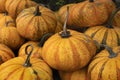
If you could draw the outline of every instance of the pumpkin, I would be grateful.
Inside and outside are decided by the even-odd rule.
[[[5,26],[7,22],[10,22],[9,25],[15,26],[15,23],[11,16],[9,16],[7,12],[3,13],[0,13],[0,27],[1,27]]]
[[[119,8],[114,11],[113,12],[113,13],[108,21],[109,22],[105,25],[96,26],[89,28],[85,31],[85,34],[89,36],[95,40],[100,44],[103,43],[101,44],[105,44],[111,47],[117,46],[120,45],[120,28],[118,27],[114,27],[112,24],[113,19],[115,14],[119,11]]]
[[[90,37],[87,36],[82,33],[72,30],[67,30],[66,27],[67,20],[68,18],[69,8],[67,8],[67,16],[63,29],[63,31],[59,33],[57,33],[53,35],[45,42],[42,50],[42,54],[43,60],[53,68],[57,70],[70,71],[78,70],[79,69],[87,65],[88,63],[95,54],[96,51],[96,47],[93,41]]]
[[[120,65],[119,67],[120,63],[120,46],[118,46],[111,48],[107,46],[102,44],[102,46],[105,46],[106,48],[107,49],[103,50],[96,55],[93,59],[89,65],[88,70],[88,74],[89,80],[120,80]]]
[[[120,11],[118,11],[114,17],[113,21],[113,25],[116,27],[120,27]]]
[[[4,27],[0,29],[0,43],[2,43],[6,45],[12,49],[13,50],[18,49],[24,42],[24,38],[21,37],[18,32],[15,26],[10,25],[8,24],[12,22],[6,22],[6,24],[7,25],[3,26]]]
[[[71,4],[67,4],[61,7],[60,8],[58,11],[59,20],[60,20],[62,24],[64,24],[66,17],[66,13],[65,15],[66,9],[66,7],[69,6],[70,8],[70,12],[69,17],[67,23],[67,25],[72,26],[72,21],[71,12],[71,8],[75,5],[77,4],[73,3],[69,3]]]
[[[109,13],[108,9],[107,9],[105,4],[103,2],[91,0],[87,0],[83,2],[81,2],[72,7],[71,11],[73,11],[71,13],[72,21],[74,25],[74,26],[83,27],[90,27],[98,25],[103,24],[108,20],[109,16],[110,13]],[[113,9],[111,8],[110,8],[111,10]]]
[[[70,72],[60,71],[59,72],[61,79],[62,80],[89,80],[87,76],[87,68],[82,68],[82,69],[75,71]]]
[[[6,0],[0,0],[0,12],[6,12],[5,8],[5,4]]]
[[[15,57],[14,53],[13,52],[9,47],[5,45],[0,43],[0,64],[1,64]]]
[[[32,53],[31,57],[41,58],[42,60],[42,54],[41,56],[42,52],[42,48],[44,44],[44,42],[53,34],[47,33],[49,34],[45,34],[40,41],[41,42],[29,41],[23,44],[20,48],[18,52],[18,56],[25,56],[26,54],[25,50],[26,46],[31,45],[35,48],[34,49]],[[32,49],[28,48],[29,51]]]
[[[19,15],[16,20],[17,28],[18,31],[21,36],[29,40],[37,41],[38,40],[45,34],[48,33],[54,33],[55,31],[55,29],[57,25],[57,20],[55,15],[54,12],[47,8],[43,6],[39,6],[39,4],[37,7],[33,7],[26,9],[23,10]]]
[[[13,19],[15,20],[17,16],[23,9],[31,7],[36,5],[38,4],[31,0],[6,0],[6,5],[5,6],[6,10]]]
[[[33,46],[31,47],[31,51],[29,53],[27,50],[28,47],[32,45],[29,45],[28,45],[25,50],[27,51],[25,52],[29,55],[26,57],[17,57],[10,60],[4,63],[0,66],[0,80],[53,80],[52,77],[52,70],[50,68],[43,60],[35,58],[30,58],[31,54],[32,54]]]

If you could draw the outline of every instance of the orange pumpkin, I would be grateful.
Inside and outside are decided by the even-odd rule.
[[[31,7],[36,5],[38,4],[31,0],[6,0],[6,5],[5,6],[6,10],[13,19],[15,20],[17,16],[23,9]]]
[[[103,43],[101,44],[105,44],[111,47],[112,47],[120,45],[120,39],[119,41],[120,37],[120,28],[118,27],[114,27],[114,25],[112,25],[112,23],[114,16],[119,10],[119,8],[115,10],[111,16],[107,24],[105,25],[96,26],[89,28],[85,31],[85,34],[91,37],[95,40],[100,44]]]
[[[40,39],[45,33],[54,33],[55,31],[55,29],[57,25],[57,20],[55,15],[54,12],[47,8],[43,6],[36,6],[38,7],[33,7],[26,9],[23,10],[19,15],[16,20],[17,28],[18,31],[21,36],[27,39],[36,41]]]
[[[14,53],[13,52],[9,47],[5,45],[0,43],[0,64],[1,64],[15,57]]]
[[[109,13],[108,9],[107,9],[105,4],[101,1],[102,2],[98,1],[95,0],[96,1],[92,0],[85,0],[87,1],[81,2],[72,7],[71,11],[73,11],[71,13],[72,21],[74,25],[74,26],[83,27],[91,27],[97,25],[99,25],[105,23],[108,19],[110,13]],[[113,9],[111,8],[110,8],[111,10]]]
[[[93,41],[90,37],[87,36],[82,33],[72,30],[66,30],[66,25],[68,17],[68,10],[67,12],[67,16],[64,27],[62,28],[64,28],[62,32],[58,33],[55,34],[48,39],[45,43],[43,47],[42,54],[43,60],[49,64],[52,68],[59,70],[69,71],[73,71],[81,68],[87,65],[88,63],[95,54],[96,50],[96,47]],[[70,8],[66,9],[69,10],[69,9]]]
[[[26,51],[28,55],[27,57],[17,57],[10,60],[4,63],[0,66],[0,80],[7,80],[5,79],[10,80],[53,80],[52,77],[52,70],[50,68],[43,60],[35,58],[30,58],[33,48],[33,46],[30,52],[28,54],[27,50],[28,46],[30,46],[29,44],[26,48]]]
[[[17,31],[16,27],[8,24],[11,22],[6,22],[6,24],[7,25],[3,26],[4,27],[0,29],[0,43],[2,43],[6,45],[12,49],[14,50],[19,48],[24,42],[24,40],[19,34]]]
[[[107,47],[109,46],[103,45],[107,48],[104,50],[103,50],[95,56],[89,65],[88,70],[88,74],[89,80],[120,80],[120,65],[119,67],[120,63],[120,46],[118,46],[113,48]]]
[[[10,22],[9,25],[14,26],[15,26],[15,23],[11,16],[9,16],[7,12],[3,13],[0,13],[0,28],[6,25],[7,22]]]
[[[59,72],[61,79],[62,80],[89,80],[87,76],[87,69],[86,68],[82,68],[82,69],[75,71],[71,72],[59,71]]]
[[[0,12],[6,12],[5,7],[6,0],[0,0]]]

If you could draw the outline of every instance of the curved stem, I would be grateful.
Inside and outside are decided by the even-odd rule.
[[[66,18],[63,28],[63,30],[60,35],[61,35],[62,38],[66,38],[71,36],[69,31],[67,31],[66,25],[68,20],[69,12],[69,6],[67,6]]]
[[[9,23],[15,23],[12,21],[7,21],[5,24],[6,28],[7,27]]]
[[[94,2],[94,0],[89,0],[89,2]]]
[[[120,9],[120,7],[119,7],[115,10],[114,10],[110,16],[110,17],[107,23],[106,27],[111,28],[113,28],[112,24],[113,22],[114,17],[116,14]]]
[[[52,33],[48,33],[44,35],[43,36],[41,39],[39,44],[37,44],[41,47],[43,47],[43,46],[45,42],[49,37],[53,35]]]
[[[105,47],[109,53],[109,55],[110,53],[109,58],[113,58],[117,56],[118,55],[114,53],[111,47],[108,46],[103,44],[100,44],[101,47]]]
[[[28,55],[26,60],[24,64],[23,65],[23,66],[28,67],[32,66],[31,65],[30,61],[30,57],[32,53],[33,49],[33,47],[30,43],[30,45],[27,45],[25,49],[25,53]],[[31,49],[29,53],[28,53],[27,49],[29,48],[27,47],[31,47]]]
[[[39,9],[39,4],[38,6],[37,4],[36,9],[34,13],[35,16],[40,16],[41,14],[40,10]]]

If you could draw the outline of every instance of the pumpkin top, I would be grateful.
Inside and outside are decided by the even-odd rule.
[[[39,4],[38,6],[37,4],[36,9],[34,13],[35,16],[41,16],[41,11],[40,13]]]

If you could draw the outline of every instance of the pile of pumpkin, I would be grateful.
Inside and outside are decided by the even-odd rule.
[[[60,76],[61,80],[120,80],[120,11],[120,7],[116,8],[115,3],[111,0],[86,0],[82,2],[69,4],[62,6],[59,10],[55,12],[44,6],[36,3],[31,0],[1,0],[0,3],[0,80],[53,80],[53,73],[52,69],[57,70]],[[83,29],[87,27],[87,31],[81,32],[77,29]]]

